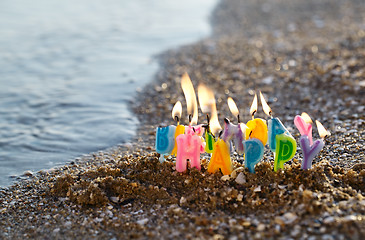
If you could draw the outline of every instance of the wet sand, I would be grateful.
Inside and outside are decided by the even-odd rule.
[[[232,0],[221,2],[212,15],[214,33],[209,39],[160,54],[161,67],[154,81],[142,90],[133,108],[141,122],[139,132],[133,144],[127,144],[79,158],[63,167],[24,176],[24,180],[7,189],[0,190],[0,237],[5,238],[108,238],[112,239],[137,238],[170,239],[174,238],[231,239],[253,238],[336,239],[362,239],[365,235],[365,163],[364,158],[365,110],[365,4],[361,1],[280,1],[245,1]],[[279,117],[294,137],[299,140],[300,135],[293,122],[294,116],[305,111],[314,119],[318,119],[333,134],[327,138],[325,147],[316,158],[312,169],[305,171],[300,169],[302,154],[299,149],[293,160],[287,163],[283,171],[273,172],[273,154],[266,148],[263,161],[256,166],[256,174],[251,174],[240,163],[241,157],[232,155],[236,171],[229,176],[207,173],[208,155],[202,155],[202,172],[190,168],[186,173],[176,173],[172,157],[161,165],[154,150],[155,128],[160,125],[174,124],[170,114],[173,104],[178,100],[185,103],[180,85],[180,76],[187,71],[196,87],[200,83],[206,83],[215,91],[219,118],[222,124],[224,116],[233,119],[225,100],[230,96],[235,99],[244,122],[250,119],[249,108],[255,92],[261,90],[267,98],[275,117]],[[260,107],[256,117],[267,118]],[[314,139],[319,137],[314,127]]]

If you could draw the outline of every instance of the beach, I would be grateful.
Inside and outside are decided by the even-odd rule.
[[[62,167],[27,174],[23,180],[6,189],[0,190],[0,236],[4,239],[38,238],[43,239],[82,239],[86,238],[105,239],[286,239],[363,239],[365,235],[365,167],[364,153],[365,119],[365,4],[361,1],[291,1],[285,0],[259,1],[222,0],[211,16],[213,35],[199,42],[164,52],[159,56],[160,66],[154,81],[140,91],[132,107],[141,124],[133,143],[118,145],[107,150],[83,156]],[[264,94],[275,116],[279,118],[298,142],[300,135],[293,122],[295,116],[305,111],[315,120],[319,120],[331,132],[322,151],[316,157],[311,170],[301,170],[302,153],[299,149],[293,159],[286,164],[283,170],[273,172],[273,153],[266,147],[263,161],[256,166],[256,174],[249,173],[242,163],[242,156],[231,154],[235,170],[228,177],[219,172],[211,174],[206,171],[210,156],[201,154],[202,170],[190,169],[183,173],[176,172],[173,156],[160,163],[154,146],[156,127],[175,124],[170,111],[177,100],[183,103],[182,123],[187,124],[186,104],[180,85],[181,77],[185,72],[189,74],[195,87],[200,83],[205,83],[214,90],[220,123],[226,117],[234,119],[226,103],[228,97],[233,97],[240,111],[241,121],[246,122],[251,119],[249,109],[254,95],[260,91]],[[268,119],[260,107],[255,117]],[[205,116],[200,112],[199,122],[205,122]],[[314,139],[320,138],[314,128]]]

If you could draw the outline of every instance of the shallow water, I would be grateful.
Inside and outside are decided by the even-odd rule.
[[[128,0],[112,1],[81,0],[77,1],[66,0],[48,1],[44,0],[30,1],[5,0],[0,3],[0,187],[11,184],[11,176],[16,176],[27,170],[35,171],[59,165],[77,156],[126,142],[133,136],[138,122],[128,109],[128,102],[133,100],[135,90],[150,81],[157,68],[157,63],[152,56],[166,49],[198,40],[210,34],[208,18],[217,0],[194,1],[190,0],[182,2],[170,1]]]

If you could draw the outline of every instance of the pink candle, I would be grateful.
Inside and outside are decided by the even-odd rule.
[[[200,134],[198,127],[195,131],[195,127],[188,126],[186,129],[186,133],[180,135],[176,138],[177,144],[176,168],[177,172],[182,172],[186,171],[187,161],[189,159],[191,167],[194,167],[201,171],[200,157],[200,153],[204,153],[205,143],[199,135]]]

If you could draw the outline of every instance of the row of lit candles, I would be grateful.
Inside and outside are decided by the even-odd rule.
[[[180,125],[182,106],[179,100],[172,109],[172,117],[177,122],[177,126],[172,125],[165,127],[157,127],[156,132],[156,150],[160,155],[160,162],[164,161],[166,155],[171,155],[176,156],[176,170],[183,173],[187,167],[187,160],[190,160],[190,167],[201,170],[200,154],[206,152],[212,154],[209,162],[207,172],[214,173],[220,169],[224,175],[230,174],[233,170],[230,147],[232,142],[237,153],[244,156],[246,166],[250,172],[254,173],[256,164],[262,160],[264,152],[264,146],[268,143],[270,149],[274,154],[274,172],[283,167],[284,163],[292,159],[296,153],[297,147],[296,141],[282,123],[279,118],[273,117],[271,109],[266,102],[260,91],[260,98],[264,112],[269,116],[267,123],[264,119],[254,118],[256,112],[258,107],[258,101],[256,93],[250,109],[252,119],[245,124],[240,122],[239,112],[237,106],[232,98],[228,98],[228,106],[233,115],[237,116],[237,125],[230,122],[228,118],[224,118],[224,127],[221,131],[217,113],[215,99],[213,91],[201,83],[198,87],[198,97],[200,107],[203,113],[207,115],[207,124],[196,125],[198,120],[198,106],[195,91],[192,82],[186,72],[181,79],[181,85],[186,101],[189,120],[189,126]],[[303,154],[302,169],[311,169],[313,158],[320,152],[324,145],[324,137],[330,134],[322,125],[319,121],[315,121],[321,138],[313,142],[312,137],[312,122],[307,113],[302,113],[302,115],[294,117],[294,123],[302,135],[299,141]]]

